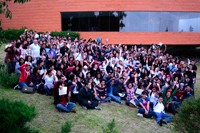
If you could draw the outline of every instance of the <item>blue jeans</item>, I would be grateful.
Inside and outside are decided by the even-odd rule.
[[[102,103],[112,100],[111,99],[110,97],[107,97],[103,100],[97,96],[97,97],[94,98]]]
[[[149,111],[149,112],[146,116],[145,113],[145,109],[144,109],[140,107],[138,111],[138,113],[144,114],[142,115],[146,118],[150,118],[155,115],[155,112],[150,110]]]
[[[72,107],[73,108],[77,105],[74,103],[67,102],[69,103],[62,105],[64,104],[58,104],[57,103],[56,108],[61,110],[63,111],[70,112],[72,111]]]
[[[157,124],[161,119],[166,119],[166,122],[169,123],[172,119],[169,114],[168,114],[161,112],[162,113],[155,112]]]
[[[115,102],[121,103],[121,100],[120,102],[121,98],[117,96],[115,96],[112,94],[108,94],[108,97],[110,97],[112,101],[117,101]]]
[[[44,87],[43,90],[50,95],[53,95],[53,91],[52,93],[47,87]]]
[[[23,86],[28,86],[26,82],[19,82],[19,89],[22,90]]]

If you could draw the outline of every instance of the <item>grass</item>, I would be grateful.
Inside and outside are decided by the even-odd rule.
[[[173,122],[170,123],[161,127],[157,124],[155,119],[149,119],[137,117],[137,111],[139,110],[126,106],[124,100],[122,105],[115,103],[108,103],[108,105],[99,105],[102,109],[101,111],[93,110],[84,110],[78,105],[74,108],[77,112],[76,114],[72,113],[59,113],[55,107],[53,103],[53,96],[47,96],[36,93],[34,94],[24,94],[18,90],[13,90],[12,88],[8,88],[0,87],[0,99],[4,97],[13,100],[21,100],[26,103],[36,106],[36,111],[38,114],[35,119],[31,122],[26,124],[33,128],[38,130],[42,133],[50,133],[61,132],[61,128],[62,124],[64,124],[66,120],[72,121],[72,132],[75,133],[102,133],[102,127],[107,126],[107,123],[111,122],[113,118],[115,118],[116,128],[117,132],[133,133],[150,132],[155,133],[153,132],[159,133],[163,132],[170,133],[174,133],[173,126]],[[198,97],[200,96],[200,79],[199,75],[200,71],[200,65],[198,65],[198,69],[197,82],[195,86],[195,96]],[[5,58],[5,53],[1,52],[0,57],[1,62]],[[5,49],[1,47],[0,50]]]

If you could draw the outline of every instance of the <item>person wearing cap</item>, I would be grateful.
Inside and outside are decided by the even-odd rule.
[[[24,85],[25,86],[28,86],[26,82],[27,79],[30,74],[30,63],[26,63],[26,64],[20,66],[21,76],[20,74],[19,83],[19,89],[22,89]]]
[[[88,71],[88,66],[86,65],[84,65],[82,72],[84,76],[84,78],[86,78],[86,74],[90,71]]]

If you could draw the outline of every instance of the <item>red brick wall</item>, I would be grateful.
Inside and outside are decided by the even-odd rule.
[[[83,11],[181,11],[200,12],[200,0],[80,0],[31,0],[30,2],[23,4],[13,4],[13,0],[9,4],[9,8],[12,12],[14,17],[10,20],[1,15],[0,16],[2,20],[2,25],[3,29],[12,28],[20,28],[25,25],[27,28],[36,30],[37,31],[61,31],[61,16],[60,12]],[[156,43],[160,41],[167,44],[200,44],[200,40],[199,39],[200,33],[175,33],[171,32],[167,33],[161,32],[163,33],[147,32],[142,33],[140,32],[104,32],[102,35],[102,32],[95,33],[91,32],[81,32],[81,37],[85,37],[90,36],[88,37],[94,38],[98,36],[102,36],[104,40],[109,37],[110,43],[118,43],[120,42],[124,44],[138,44],[142,40],[146,44],[151,44],[152,42]]]

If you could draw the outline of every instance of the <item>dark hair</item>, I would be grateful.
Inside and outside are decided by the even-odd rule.
[[[145,91],[142,92],[143,95],[147,95],[147,92]]]
[[[36,76],[37,72],[39,69],[38,67],[34,67],[33,71],[33,75]]]
[[[62,74],[59,76],[58,75],[58,79],[60,79],[65,76]]]
[[[50,70],[47,70],[47,76],[50,72],[51,73],[52,70],[48,69]]]
[[[25,63],[22,64],[20,63],[21,59],[25,60],[23,58],[19,58],[19,60],[18,61],[20,66],[24,64]],[[25,62],[25,61],[24,60],[24,62]]]
[[[158,98],[158,99],[161,98],[163,98],[160,94]]]
[[[87,81],[85,82],[85,86],[89,84],[91,82]]]
[[[124,81],[124,78],[122,77],[118,78],[121,80],[122,78]]]
[[[57,88],[60,88],[58,87],[64,83],[62,81],[58,81],[57,84]]]
[[[100,79],[100,83],[106,80],[104,80],[104,79]]]
[[[33,61],[32,56],[26,56],[25,61],[28,61],[28,57],[31,57],[31,61],[29,62],[32,62]]]

